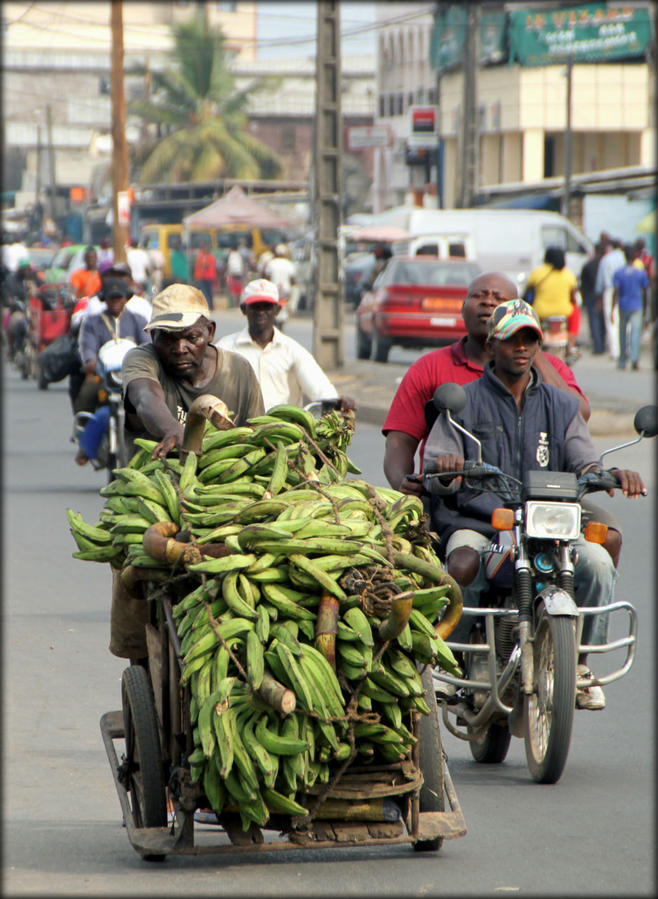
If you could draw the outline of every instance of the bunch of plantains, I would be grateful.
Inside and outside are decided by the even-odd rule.
[[[137,440],[139,449],[127,467],[115,470],[115,479],[100,491],[106,500],[99,521],[91,526],[69,509],[67,514],[80,559],[110,562],[128,589],[141,581],[183,595],[173,606],[182,664],[181,684],[190,687],[190,716],[196,748],[189,757],[192,779],[200,783],[213,810],[239,810],[244,828],[267,823],[270,813],[306,816],[314,786],[335,784],[350,763],[386,765],[408,759],[414,742],[412,713],[429,714],[418,668],[427,664],[458,673],[457,663],[439,633],[460,616],[462,598],[432,549],[419,499],[345,475],[360,473],[345,455],[353,430],[353,417],[332,412],[317,420],[303,409],[285,405],[249,421],[248,425],[220,430],[206,423],[201,452],[152,461],[153,441]]]

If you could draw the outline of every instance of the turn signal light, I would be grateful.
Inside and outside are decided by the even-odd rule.
[[[491,523],[495,530],[500,531],[505,531],[513,529],[515,517],[513,509],[503,508],[497,508],[492,512]]]
[[[608,530],[608,525],[594,521],[590,521],[586,526],[584,532],[584,536],[587,541],[600,544],[603,544],[606,538]]]

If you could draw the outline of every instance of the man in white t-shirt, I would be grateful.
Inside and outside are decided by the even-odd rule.
[[[338,399],[339,408],[344,411],[355,410],[355,402],[349,397],[339,398],[336,389],[311,354],[296,341],[281,332],[273,323],[280,310],[279,296],[277,286],[267,279],[257,279],[248,283],[242,292],[240,307],[248,322],[246,329],[223,337],[215,344],[220,348],[240,354],[249,361],[256,374],[260,384],[266,410],[278,404],[288,403],[301,406],[303,402],[331,399]]]

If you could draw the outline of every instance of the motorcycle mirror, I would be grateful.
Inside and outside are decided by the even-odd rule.
[[[463,408],[466,402],[466,394],[462,386],[453,382],[448,382],[439,386],[435,391],[433,395],[433,403],[436,409],[440,412],[447,410],[452,413],[459,413]]]
[[[654,437],[658,432],[658,407],[654,405],[647,405],[640,408],[637,412],[634,419],[634,427],[637,433],[644,437]]]

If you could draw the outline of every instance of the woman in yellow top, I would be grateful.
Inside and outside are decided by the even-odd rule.
[[[534,289],[533,307],[540,321],[554,315],[561,315],[567,317],[568,341],[568,355],[574,355],[580,324],[580,310],[577,304],[577,293],[578,285],[576,275],[566,266],[565,253],[560,247],[552,246],[546,249],[544,263],[531,271],[527,281],[526,292],[530,289]]]

